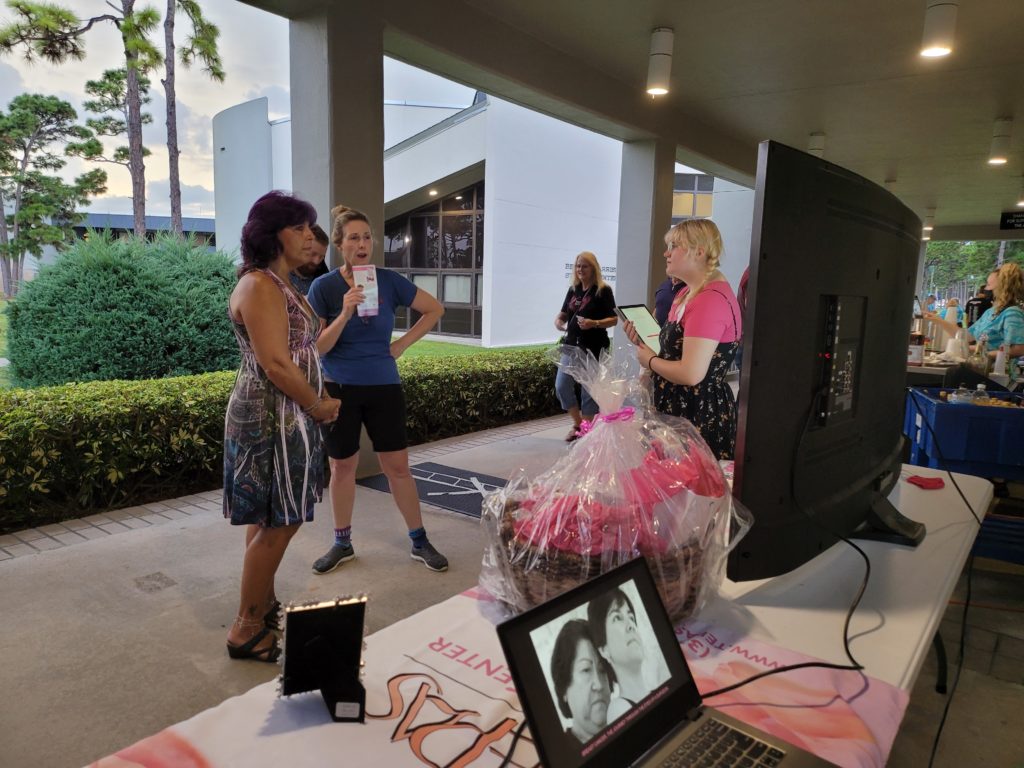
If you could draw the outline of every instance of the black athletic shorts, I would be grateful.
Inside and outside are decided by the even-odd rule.
[[[361,428],[364,423],[376,453],[404,450],[407,446],[406,417],[406,406],[402,384],[376,385],[340,385],[334,382],[325,382],[326,393],[333,398],[340,398],[342,403],[337,420],[332,424],[323,426],[323,435],[328,456],[333,459],[345,459],[359,452]]]

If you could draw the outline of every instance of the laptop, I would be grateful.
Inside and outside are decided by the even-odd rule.
[[[497,631],[541,763],[550,768],[621,768],[625,766],[725,766],[802,768],[806,766],[827,766],[831,763],[703,704],[701,698],[645,560],[640,557],[499,625]]]

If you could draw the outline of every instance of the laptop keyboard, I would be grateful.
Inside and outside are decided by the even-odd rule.
[[[661,768],[772,768],[779,765],[784,756],[783,752],[759,740],[714,719],[708,719],[661,763]]]

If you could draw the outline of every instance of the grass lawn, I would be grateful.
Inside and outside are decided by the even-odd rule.
[[[491,349],[471,345],[433,341],[421,340],[413,344],[401,357],[406,358],[435,357],[490,355],[499,355],[506,351],[528,349],[543,349],[554,345],[548,344],[532,345]]]

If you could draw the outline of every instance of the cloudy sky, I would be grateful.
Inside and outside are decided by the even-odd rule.
[[[221,85],[206,78],[198,67],[188,70],[179,65],[176,69],[179,147],[183,213],[187,216],[213,215],[213,173],[211,148],[212,118],[219,111],[252,98],[268,96],[272,119],[289,114],[288,93],[288,21],[232,0],[202,0],[205,17],[221,30],[219,49],[227,78]],[[85,36],[86,59],[55,66],[39,61],[28,64],[19,50],[0,59],[0,109],[5,109],[12,98],[27,91],[58,96],[73,104],[82,119],[87,115],[82,107],[86,80],[98,79],[104,70],[123,66],[119,36],[114,26],[106,21],[93,27]],[[169,215],[165,114],[165,100],[160,78],[163,70],[151,74],[151,102],[146,109],[153,117],[153,123],[144,127],[144,143],[153,152],[146,160],[147,214]],[[104,164],[109,176],[107,194],[91,203],[90,212],[131,213],[129,172],[121,166]],[[110,9],[103,0],[52,0],[86,19],[107,13]],[[177,14],[176,37],[180,44],[188,32],[187,18]],[[0,25],[12,21],[10,10],[0,4]],[[70,160],[67,169],[72,173],[81,172],[84,166],[79,160]],[[163,49],[163,24],[153,37]],[[149,2],[162,12],[165,3]]]

